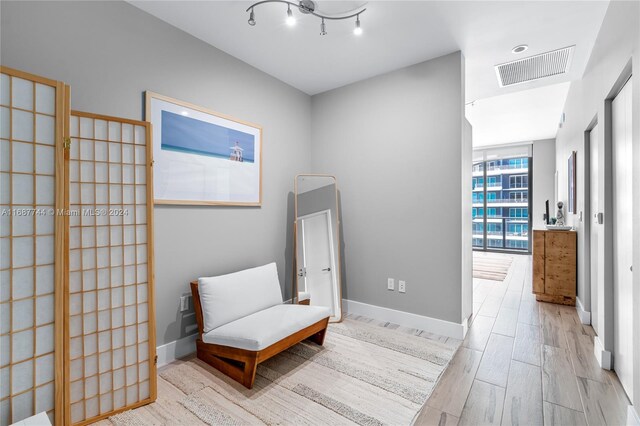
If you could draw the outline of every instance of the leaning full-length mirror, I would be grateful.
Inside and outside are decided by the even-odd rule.
[[[335,322],[342,321],[342,311],[340,273],[340,252],[337,186],[335,177],[324,175],[298,175],[295,180],[295,228],[296,276],[294,282],[294,295],[297,295],[297,303],[329,307],[333,313],[329,321]]]

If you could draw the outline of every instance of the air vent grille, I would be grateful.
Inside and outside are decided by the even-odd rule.
[[[506,63],[495,66],[495,68],[500,87],[504,87],[527,82],[538,79],[566,73],[569,69],[575,45],[564,48]]]

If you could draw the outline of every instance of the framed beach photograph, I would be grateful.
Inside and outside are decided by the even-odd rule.
[[[152,124],[154,197],[156,204],[217,205],[260,206],[262,197],[261,177],[262,173],[262,127],[188,103],[146,91],[146,120]]]

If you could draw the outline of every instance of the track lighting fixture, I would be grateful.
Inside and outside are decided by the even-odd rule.
[[[288,5],[287,13],[287,17],[286,22],[289,26],[291,26],[295,25],[296,21],[296,19],[293,15],[290,5]]]
[[[363,32],[360,24],[359,15],[357,15],[356,18],[356,22],[354,30],[354,34],[357,35],[361,35],[362,33]]]
[[[351,13],[343,16],[336,15],[328,16],[322,14],[316,11],[316,5],[314,1],[310,0],[301,0],[297,3],[292,2],[285,0],[263,0],[253,4],[245,10],[250,13],[248,22],[250,26],[255,26],[256,22],[254,12],[254,8],[265,3],[282,3],[287,4],[287,14],[286,23],[290,26],[295,25],[296,20],[291,7],[298,8],[299,12],[303,14],[313,15],[321,19],[320,34],[323,36],[327,34],[325,20],[340,20],[349,19],[355,17],[356,19],[354,33],[356,35],[362,34],[362,30],[359,16],[366,11],[366,8],[360,10],[355,13]]]

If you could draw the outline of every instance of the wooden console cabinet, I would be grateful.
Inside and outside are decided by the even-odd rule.
[[[577,260],[577,232],[571,231],[533,230],[533,263],[532,290],[538,301],[548,302],[575,306],[576,292]]]

